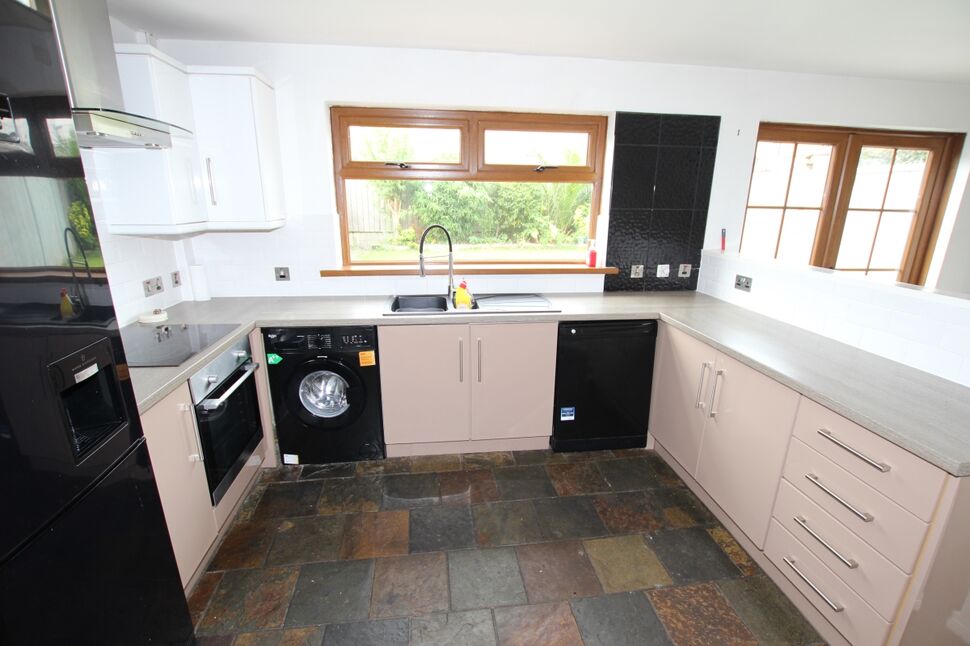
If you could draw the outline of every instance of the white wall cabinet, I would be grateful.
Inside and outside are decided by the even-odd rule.
[[[166,122],[190,132],[194,131],[195,127],[186,68],[178,61],[150,45],[132,44],[116,44],[115,49],[125,108],[128,112]]]
[[[219,529],[212,508],[188,384],[184,384],[140,416],[154,470],[156,481],[183,587],[187,586],[216,538]]]
[[[763,547],[798,405],[799,394],[678,330],[663,324],[659,335],[649,432],[701,485],[759,548]]]
[[[281,163],[274,89],[252,68],[235,68],[195,66],[190,68],[189,81],[197,142],[207,190],[206,203],[210,230],[270,230],[283,226],[285,219]]]
[[[382,326],[378,328],[385,440],[389,444],[502,439],[547,436],[551,433],[557,330],[557,323],[524,323],[520,324],[501,324]]]

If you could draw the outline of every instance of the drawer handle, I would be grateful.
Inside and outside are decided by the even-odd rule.
[[[795,565],[794,559],[787,557],[783,557],[784,562],[795,572],[797,576],[813,590],[830,608],[834,612],[838,613],[844,611],[844,606],[833,601]]]
[[[810,473],[805,475],[807,479],[820,489],[842,505],[860,519],[866,522],[873,522],[874,516],[867,512],[862,512],[854,506],[821,482],[815,474]]]
[[[848,569],[854,569],[858,567],[858,563],[853,559],[848,559],[811,528],[808,525],[806,519],[800,516],[796,516],[792,519],[807,532],[812,537],[843,563]]]
[[[885,463],[879,462],[867,456],[861,452],[837,438],[827,428],[820,428],[816,431],[824,437],[838,446],[844,449],[853,455],[879,471],[885,473],[890,471],[891,467]]]
[[[703,362],[699,379],[695,401],[695,409],[704,409],[705,404],[701,397],[702,397],[702,390],[707,370],[713,367],[713,362]]]

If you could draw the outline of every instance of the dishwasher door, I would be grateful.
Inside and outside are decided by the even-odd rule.
[[[657,326],[656,321],[590,321],[586,322],[561,322],[559,328],[554,405],[552,448],[556,451],[577,451],[643,447],[646,442]]]

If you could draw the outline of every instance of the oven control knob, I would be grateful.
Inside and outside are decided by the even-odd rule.
[[[206,383],[211,385],[217,383],[219,379],[220,378],[216,375],[208,375],[206,378]]]
[[[248,357],[248,352],[244,350],[240,350],[236,351],[233,351],[233,356],[239,359],[249,358]]]

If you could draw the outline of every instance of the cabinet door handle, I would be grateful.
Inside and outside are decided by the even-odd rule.
[[[192,407],[187,404],[181,403],[177,405],[178,409],[181,413],[183,431],[189,439],[189,446],[195,448],[196,452],[188,455],[188,462],[203,462],[204,458],[201,446],[201,442],[193,419],[189,418],[192,414]]]
[[[792,519],[800,526],[813,538],[824,547],[850,569],[854,569],[858,567],[858,563],[854,559],[850,559],[844,556],[834,547],[823,538],[815,531],[809,527],[805,518],[800,516],[796,516]]]
[[[890,471],[891,467],[885,463],[879,462],[871,458],[834,436],[831,431],[824,427],[817,429],[817,433],[866,463],[881,472],[885,473]]]
[[[211,205],[216,206],[217,204],[215,192],[214,187],[214,183],[212,169],[212,157],[206,157],[206,170],[207,174],[210,198]]]
[[[463,384],[463,339],[459,338],[458,343],[459,370],[459,382]]]
[[[788,557],[783,557],[784,562],[795,572],[797,576],[813,590],[830,608],[834,612],[838,613],[844,611],[844,606],[838,603],[833,601],[814,583],[796,566],[794,560]]]
[[[483,357],[482,350],[482,339],[477,337],[478,362],[478,382],[481,383],[482,381],[482,361]]]
[[[702,391],[705,378],[708,369],[712,368],[713,366],[712,362],[703,362],[697,387],[697,392],[695,398],[695,409],[702,409],[706,406],[702,398]]]
[[[817,487],[839,503],[864,522],[873,522],[874,516],[870,513],[861,511],[843,498],[819,480],[818,476],[812,473],[809,473],[804,476]]]
[[[715,371],[710,401],[709,412],[708,414],[709,418],[715,418],[718,413],[715,409],[715,401],[717,393],[717,387],[720,377],[726,373],[726,369],[719,369]]]

